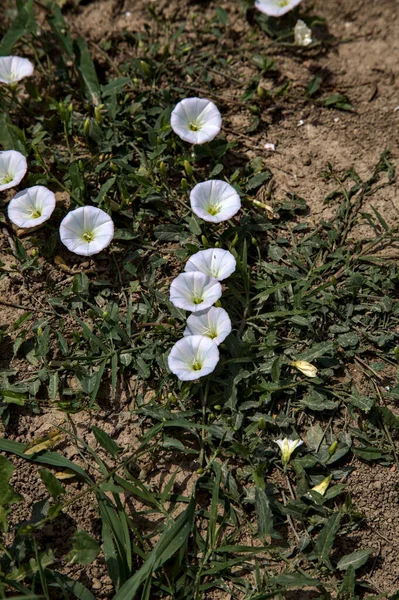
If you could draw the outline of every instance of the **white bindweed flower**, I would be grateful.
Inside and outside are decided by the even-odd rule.
[[[218,345],[224,341],[231,331],[231,322],[227,313],[223,308],[212,307],[206,310],[194,313],[189,316],[187,320],[187,326],[184,332],[184,336],[202,335],[211,339]]]
[[[17,56],[4,56],[0,58],[0,83],[13,84],[19,81],[25,77],[33,75],[34,68],[33,64],[28,59]]]
[[[310,377],[312,378],[317,376],[317,368],[309,362],[301,360],[297,360],[292,362],[291,361],[290,365],[296,368],[306,376]]]
[[[171,126],[175,133],[183,140],[192,144],[203,144],[214,139],[221,129],[222,119],[219,111],[214,103],[206,99],[194,98],[185,98],[176,105],[171,115]]]
[[[26,173],[27,169],[27,162],[24,156],[20,152],[12,150],[0,152],[0,192],[18,185]]]
[[[96,207],[90,206],[84,206],[69,212],[60,224],[60,236],[63,243],[68,249],[78,255],[89,256],[99,253],[110,244],[114,234],[114,224],[110,216],[102,210]]]
[[[211,222],[218,223],[229,219],[237,213],[241,206],[241,201],[239,196],[235,189],[229,184],[221,180],[209,180],[197,184],[192,190],[190,194],[190,202],[193,212],[199,217],[206,221]]]
[[[183,273],[179,275],[172,281],[170,289],[170,300],[176,307],[193,312],[197,312],[211,307],[222,295],[222,286],[217,280],[197,271]]]
[[[211,248],[196,253],[190,257],[185,266],[185,272],[199,271],[220,281],[229,277],[236,270],[236,261],[233,255],[228,251],[217,248]]]
[[[279,17],[285,14],[291,10],[298,5],[299,5],[302,0],[255,0],[255,8],[265,14],[269,16],[275,17]]]
[[[311,487],[312,491],[315,491],[323,496],[326,492],[332,478],[332,475],[330,475],[325,478],[317,485],[312,488]]]
[[[21,228],[30,228],[40,225],[49,219],[54,210],[56,203],[54,193],[44,186],[38,185],[26,189],[18,193],[13,197],[8,206],[8,217],[14,224]]]
[[[298,20],[295,26],[294,31],[295,45],[302,46],[306,47],[312,43],[311,30],[306,24],[303,20]]]
[[[168,357],[168,365],[170,370],[174,374],[182,381],[191,381],[209,374],[213,372],[219,360],[219,351],[216,343],[208,337],[200,335],[192,335],[181,339],[174,345]]]
[[[299,439],[295,440],[292,440],[288,438],[283,439],[275,440],[275,442],[279,447],[281,451],[283,463],[286,465],[290,460],[290,458],[295,449],[303,443],[303,441]]]

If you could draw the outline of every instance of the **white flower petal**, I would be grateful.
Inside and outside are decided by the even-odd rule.
[[[38,185],[24,190],[18,193],[13,197],[8,206],[8,217],[14,224],[21,228],[28,228],[40,225],[49,219],[54,210],[56,203],[54,193],[44,186]]]
[[[209,338],[201,335],[195,335],[182,338],[174,345],[168,357],[168,366],[172,373],[176,375],[182,381],[189,381],[194,380],[209,374],[214,370],[219,360],[219,351],[216,343]]]
[[[210,180],[197,184],[192,190],[190,194],[190,202],[193,212],[199,217],[206,221],[211,222],[218,223],[229,219],[237,213],[241,206],[240,197],[234,188],[229,184],[221,180]]]
[[[16,56],[8,56],[4,57],[0,57],[0,83],[11,84],[18,82],[23,78],[32,75],[34,70],[34,66],[28,59]]]
[[[304,21],[298,20],[295,26],[294,31],[295,45],[302,46],[306,47],[312,43],[311,30]]]
[[[202,144],[212,140],[220,132],[222,121],[220,113],[214,103],[206,99],[194,98],[186,98],[177,104],[171,115],[171,126],[175,133],[183,140],[192,144]]]
[[[206,310],[194,313],[189,316],[187,320],[187,326],[184,332],[184,336],[200,335],[209,337],[211,339],[218,345],[224,341],[231,331],[231,322],[227,312],[222,308],[212,307]]]
[[[295,440],[292,440],[288,438],[283,439],[275,440],[275,442],[279,447],[281,451],[283,463],[287,464],[288,463],[292,454],[296,448],[303,444],[303,441],[299,439]]]
[[[275,17],[279,17],[285,14],[291,10],[298,5],[299,5],[302,0],[255,0],[255,8],[265,14],[269,16]]]
[[[0,192],[18,185],[26,173],[27,169],[27,162],[25,157],[20,152],[12,150],[0,152]]]
[[[89,256],[100,252],[109,245],[112,240],[114,233],[114,225],[110,216],[102,210],[96,207],[90,206],[84,206],[76,209],[68,213],[61,223],[60,228],[60,234],[61,240],[68,249],[78,255]]]
[[[200,251],[191,256],[185,266],[185,272],[199,271],[220,281],[229,277],[236,270],[236,261],[233,255],[228,251],[216,248]]]
[[[170,289],[170,300],[176,307],[193,312],[197,312],[210,307],[222,296],[222,289],[221,285],[217,280],[197,271],[183,273],[178,276],[172,281]]]

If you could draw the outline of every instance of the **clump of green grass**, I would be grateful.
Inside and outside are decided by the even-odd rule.
[[[125,385],[134,399],[132,416],[142,433],[138,447],[120,446],[101,427],[92,426],[97,448],[76,437],[68,423],[53,437],[35,442],[33,449],[6,438],[0,440],[0,451],[36,462],[49,497],[40,511],[33,507],[31,520],[15,528],[13,543],[1,546],[0,595],[35,598],[74,597],[91,600],[95,595],[68,574],[68,564],[88,565],[102,552],[116,599],[146,598],[205,599],[213,590],[252,600],[284,596],[289,589],[313,586],[323,598],[354,598],[369,588],[362,571],[374,549],[367,548],[337,557],[338,540],[361,525],[362,519],[344,490],[351,456],[388,465],[397,460],[393,437],[397,435],[398,419],[383,402],[398,398],[399,385],[388,391],[381,384],[385,368],[397,369],[398,266],[380,253],[399,238],[375,209],[365,213],[364,203],[378,190],[393,183],[396,169],[386,151],[365,181],[352,168],[342,174],[329,165],[323,176],[337,187],[325,200],[338,206],[335,217],[314,227],[307,222],[307,201],[291,193],[281,199],[269,197],[274,214],[254,202],[257,191],[271,189],[272,174],[259,159],[248,161],[237,155],[238,144],[220,137],[192,152],[170,132],[169,117],[176,100],[186,93],[182,86],[187,74],[211,91],[213,69],[230,69],[221,51],[199,50],[198,64],[188,68],[181,60],[188,52],[183,30],[170,32],[162,48],[153,35],[161,16],[156,14],[147,34],[132,36],[134,58],[116,62],[117,49],[108,42],[94,51],[104,70],[101,82],[85,40],[73,38],[57,5],[48,6],[44,35],[39,36],[32,2],[18,4],[18,19],[0,43],[1,54],[13,48],[30,51],[40,66],[38,78],[26,84],[24,96],[9,95],[1,88],[0,145],[22,151],[31,161],[28,185],[42,184],[67,193],[73,206],[93,204],[111,213],[117,226],[115,240],[109,252],[87,264],[64,253],[58,239],[57,221],[66,213],[62,205],[56,209],[54,222],[22,241],[8,228],[12,266],[1,270],[3,278],[12,275],[29,284],[41,282],[40,307],[32,301],[17,306],[25,311],[3,335],[3,344],[12,345],[11,355],[31,366],[27,377],[11,366],[1,372],[0,409],[6,427],[18,405],[37,413],[55,405],[69,415],[82,410],[98,415],[106,394],[109,406],[116,406]],[[216,245],[230,250],[238,261],[236,273],[226,281],[222,302],[232,319],[233,332],[221,346],[221,359],[213,376],[192,384],[179,382],[167,371],[167,351],[182,334],[186,315],[168,300],[169,283],[192,253]],[[242,215],[218,228],[197,219],[187,207],[188,191],[196,182],[209,177],[228,178],[243,198]],[[98,540],[81,529],[74,533],[71,552],[61,560],[38,542],[37,533],[64,511],[73,516],[74,503],[94,497],[102,526]],[[162,487],[154,490],[134,464],[160,460],[183,463],[194,485],[190,493],[178,492],[175,483],[179,469],[172,466]],[[10,484],[13,466],[1,456],[0,524],[5,533],[11,506],[23,500]],[[284,469],[275,439],[300,436],[305,442]],[[256,75],[244,84],[243,105],[259,116],[263,100],[257,93]],[[227,34],[227,14],[219,10],[204,31],[214,36],[216,47]],[[68,461],[54,445],[64,440],[78,444],[84,463]],[[356,240],[351,234],[362,219],[375,233],[370,240]],[[350,375],[355,363],[370,382],[370,390],[359,389]],[[317,377],[308,377],[291,365],[300,359],[317,367]],[[59,474],[74,474],[82,489],[74,495]],[[263,72],[276,67],[272,58],[256,56],[255,65]],[[157,527],[143,531],[139,516],[155,519]],[[127,493],[140,508],[133,515],[124,499]],[[283,83],[276,97],[288,95],[290,87]],[[330,482],[323,494],[313,489],[323,482]],[[54,262],[61,270],[61,281],[54,280]],[[316,92],[315,85],[306,94],[311,98]]]

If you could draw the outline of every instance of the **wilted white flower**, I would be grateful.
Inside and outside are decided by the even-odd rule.
[[[196,253],[190,257],[185,266],[185,272],[199,271],[220,281],[225,279],[231,275],[236,269],[236,261],[233,255],[228,251],[217,248],[211,248]]]
[[[34,66],[28,59],[16,56],[7,56],[3,57],[0,57],[0,83],[13,84],[28,76],[31,76],[34,70]]]
[[[299,46],[303,46],[306,47],[312,43],[311,30],[306,24],[303,20],[298,20],[295,26],[294,30],[294,34],[295,44]]]
[[[200,335],[194,335],[182,338],[174,345],[168,357],[168,365],[170,370],[182,381],[189,381],[194,380],[209,374],[214,370],[219,360],[219,351],[216,343],[208,337]]]
[[[290,460],[292,454],[296,448],[303,444],[303,441],[299,439],[295,440],[292,440],[288,438],[283,439],[275,440],[275,442],[279,447],[281,451],[283,463],[286,465]]]
[[[239,196],[235,189],[229,184],[221,180],[209,180],[197,184],[192,190],[190,194],[190,202],[193,212],[199,217],[209,222],[218,223],[229,219],[237,213],[241,206],[241,201]]]
[[[176,105],[171,115],[171,127],[178,136],[185,141],[194,144],[203,144],[214,139],[221,129],[222,119],[219,111],[213,102],[207,99],[193,98],[185,98]]]
[[[102,210],[96,207],[89,206],[80,207],[68,213],[61,223],[60,228],[60,234],[61,240],[68,249],[78,255],[89,256],[99,253],[110,244],[114,234],[114,225],[110,216]]]
[[[264,149],[268,151],[274,152],[276,149],[275,144],[273,143],[265,143],[264,145]]]
[[[309,362],[301,360],[297,360],[290,363],[290,365],[296,368],[306,376],[311,377],[313,377],[312,378],[317,376],[317,368]]]
[[[184,332],[184,336],[202,335],[211,339],[218,345],[224,341],[231,331],[231,322],[227,313],[223,308],[211,307],[209,309],[191,314],[187,320],[187,326]]]
[[[326,492],[332,478],[332,475],[328,475],[330,476],[325,477],[320,483],[312,488],[311,487],[312,491],[315,491],[323,496]]]
[[[170,300],[176,307],[193,312],[197,312],[210,307],[222,296],[222,289],[221,285],[217,280],[197,271],[181,273],[172,281],[170,289]]]
[[[8,217],[14,224],[21,228],[28,228],[37,226],[49,219],[55,207],[56,202],[54,193],[44,186],[38,185],[24,190],[18,193],[13,197],[8,206]]]
[[[20,152],[12,150],[0,152],[0,192],[18,185],[24,176],[27,170],[27,162],[24,156]]]
[[[263,13],[269,16],[275,17],[279,17],[285,14],[291,10],[298,5],[299,5],[302,0],[255,0],[255,8],[256,8]]]

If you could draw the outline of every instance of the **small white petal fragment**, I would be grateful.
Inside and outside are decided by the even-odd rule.
[[[306,47],[312,43],[311,30],[306,24],[303,20],[298,20],[294,28],[294,37],[296,45]]]
[[[170,370],[174,374],[182,381],[191,381],[207,375],[213,372],[219,360],[219,352],[218,347],[215,342],[208,337],[200,335],[192,335],[180,339],[173,347],[168,357],[168,365]]]
[[[329,485],[332,478],[332,475],[330,475],[325,478],[319,484],[312,488],[311,489],[316,492],[324,496],[327,490]]]
[[[304,125],[304,120],[302,119],[300,119],[297,124],[297,127],[300,127]]]
[[[279,447],[281,451],[283,463],[287,465],[289,461],[292,454],[296,448],[303,444],[303,441],[299,439],[295,440],[292,440],[288,438],[283,439],[275,440],[275,442]]]
[[[25,77],[31,76],[33,74],[34,68],[33,64],[28,59],[16,56],[7,56],[3,57],[0,57],[0,83],[13,84],[19,81]]]
[[[276,149],[275,144],[271,143],[265,143],[264,145],[264,149],[268,151],[274,152]]]
[[[226,279],[236,270],[236,261],[233,255],[228,251],[217,248],[210,248],[196,253],[190,257],[185,266],[185,272],[199,271],[219,281]]]
[[[178,276],[172,281],[170,289],[170,300],[176,307],[193,312],[204,310],[212,306],[222,295],[222,286],[217,280],[197,271],[183,273]]]
[[[279,17],[285,14],[291,10],[298,5],[299,5],[302,0],[255,0],[255,8],[265,14],[269,16],[275,17]]]
[[[222,308],[212,307],[206,310],[191,314],[187,320],[187,326],[184,332],[184,336],[202,335],[211,339],[218,345],[222,343],[231,332],[231,322],[227,312]]]
[[[189,143],[194,144],[203,144],[210,141],[215,138],[220,131],[222,123],[221,115],[215,104],[208,99],[192,98],[186,98],[178,103],[172,112],[171,117],[171,126],[173,130],[180,138]]]
[[[290,363],[290,364],[301,372],[306,376],[312,378],[317,376],[317,368],[309,362],[301,360],[297,360]]]
[[[190,194],[190,202],[193,212],[200,218],[209,222],[218,223],[229,219],[237,213],[241,206],[241,201],[239,196],[235,189],[229,184],[221,180],[209,180],[197,184],[192,190]]]
[[[13,197],[8,206],[8,216],[11,222],[21,228],[30,228],[40,225],[49,219],[55,208],[56,202],[54,193],[44,186],[38,185],[24,190],[18,193]]]
[[[12,150],[0,152],[0,191],[2,191],[14,187],[19,184],[25,175],[27,170],[27,162],[24,156],[20,152]]]
[[[114,233],[114,224],[110,216],[102,210],[96,207],[90,206],[84,206],[76,209],[68,213],[61,223],[60,228],[60,236],[63,243],[70,251],[76,254],[84,256],[90,256],[100,252],[109,245],[112,240]]]

